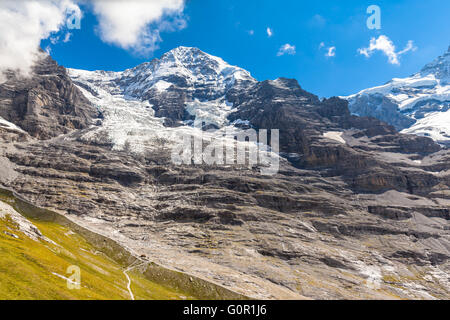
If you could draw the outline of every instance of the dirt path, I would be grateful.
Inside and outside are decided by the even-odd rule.
[[[135,300],[134,294],[133,293],[131,289],[131,279],[129,275],[128,276],[128,272],[137,267],[139,267],[143,265],[148,264],[148,262],[144,262],[140,261],[142,263],[132,266],[136,263],[132,263],[127,269],[126,268],[123,272],[127,280],[127,289],[129,293],[131,300]]]
[[[124,274],[127,279],[128,283],[127,285],[127,289],[130,295],[131,300],[135,300],[134,294],[133,293],[131,289],[131,279],[127,273],[130,269],[128,269],[123,271]]]

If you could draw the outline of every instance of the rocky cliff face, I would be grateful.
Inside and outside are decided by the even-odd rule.
[[[60,66],[50,57],[45,57],[34,66],[33,75],[29,78],[19,78],[13,73],[9,74],[8,81],[0,85],[0,117],[15,124],[37,139],[46,139],[78,129],[86,128],[96,116],[96,110],[72,82],[64,68]]]
[[[69,70],[71,79],[91,104],[97,107],[101,116],[92,120],[97,125],[72,131],[47,141],[11,139],[25,134],[11,128],[21,122],[11,119],[0,157],[5,169],[0,171],[1,181],[38,205],[58,210],[77,222],[116,240],[135,252],[163,265],[198,276],[249,296],[260,298],[315,298],[319,299],[404,298],[429,299],[449,297],[450,245],[449,227],[450,187],[450,153],[429,138],[397,133],[394,127],[378,120],[351,115],[346,101],[338,98],[320,99],[302,89],[295,80],[285,79],[257,82],[244,71],[193,48],[179,48],[154,61],[124,72],[114,72]],[[177,133],[199,134],[203,128],[192,127],[193,120],[203,122],[218,131],[228,128],[280,129],[280,171],[271,177],[261,175],[258,167],[239,166],[175,165],[170,159],[170,149],[177,141]]]
[[[352,112],[361,116],[367,116],[374,117],[386,122],[407,133],[430,137],[442,144],[450,144],[450,46],[447,52],[426,66],[419,72],[407,78],[399,79],[393,79],[384,85],[364,90],[356,94],[345,98],[349,101],[349,107]]]

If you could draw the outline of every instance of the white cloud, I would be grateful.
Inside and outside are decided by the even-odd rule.
[[[113,44],[128,50],[130,49],[143,54],[147,54],[157,49],[158,44],[161,40],[160,33],[162,31],[181,29],[185,26],[185,21],[181,17],[184,7],[184,0],[145,0],[115,1],[95,0],[93,3],[93,9],[99,20],[99,27],[98,31],[102,41]]]
[[[330,47],[329,46],[327,53],[324,55],[327,57],[334,57],[336,53],[336,47],[334,46]]]
[[[286,54],[291,55],[295,55],[296,53],[296,47],[292,45],[288,44],[284,44],[286,45],[281,46],[277,54],[277,56],[282,56]]]
[[[417,48],[414,44],[412,40],[409,40],[406,47],[404,48],[406,49],[404,49],[399,52],[398,51],[398,55],[401,55],[410,51],[416,51],[417,49]]]
[[[409,40],[407,46],[402,50],[396,53],[396,48],[394,44],[388,37],[384,35],[380,35],[377,39],[373,37],[370,41],[370,45],[366,48],[362,48],[358,49],[358,52],[368,58],[376,51],[380,51],[384,53],[388,58],[389,63],[396,65],[400,65],[399,58],[402,55],[407,52],[416,50],[417,48],[413,45],[413,41]]]
[[[70,0],[32,0],[24,1],[2,0],[0,2],[0,77],[4,78],[4,72],[7,70],[14,70],[19,72],[23,76],[29,75],[34,63],[42,53],[39,52],[39,46],[42,39],[46,39],[60,30],[64,27],[68,14],[74,11],[80,13],[79,7],[75,3]],[[56,41],[54,37],[52,42]]]
[[[57,43],[59,40],[59,36],[52,36],[54,37],[50,37],[50,41],[52,45],[53,43],[53,45]]]
[[[72,33],[68,32],[65,34],[65,36],[63,40],[64,44],[65,43],[69,42],[72,35]]]
[[[253,36],[254,34],[254,30],[249,30],[248,33],[249,35]]]
[[[268,26],[266,31],[268,36],[268,37],[272,37],[273,35],[273,30],[269,27]]]
[[[319,46],[319,50],[323,50],[322,49],[326,50],[325,56],[329,58],[332,57],[334,57],[336,54],[336,47],[334,46],[327,47],[325,43],[326,42],[321,42]]]

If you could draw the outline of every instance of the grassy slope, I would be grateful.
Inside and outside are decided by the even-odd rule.
[[[9,218],[0,219],[0,299],[131,299],[127,287],[127,280],[120,265],[94,249],[83,237],[67,228],[52,222],[29,220],[48,238],[54,241],[57,245],[41,240],[35,241],[25,236]],[[128,273],[132,281],[131,287],[136,299],[179,299],[192,298],[185,294],[164,287],[148,280],[141,273],[130,271]],[[81,270],[81,290],[68,290],[66,280],[53,274],[69,277],[65,270],[71,265],[77,265]],[[18,239],[4,233],[4,231],[18,235]]]

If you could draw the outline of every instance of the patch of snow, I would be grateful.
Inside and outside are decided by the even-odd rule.
[[[250,125],[250,121],[248,120],[247,120],[238,119],[234,121],[233,120],[232,125],[245,125],[249,126]]]
[[[331,139],[343,144],[346,144],[346,141],[342,138],[343,132],[333,131],[328,131],[330,132],[326,132],[322,135],[326,138]]]
[[[227,118],[232,111],[232,106],[223,98],[217,100],[201,102],[198,100],[193,101],[186,104],[186,111],[191,115],[195,117],[195,121],[200,123],[204,122],[207,124],[213,124],[220,128],[228,124]]]
[[[159,80],[159,81],[155,83],[153,87],[154,87],[158,90],[160,91],[164,91],[168,89],[168,88],[173,85],[172,84],[163,80]]]
[[[17,223],[19,231],[23,233],[28,237],[36,241],[40,239],[48,241],[42,234],[40,230],[33,224],[19,213],[10,205],[4,202],[0,201],[0,218],[4,218],[8,216],[16,223]]]
[[[8,129],[11,130],[23,133],[27,133],[26,132],[16,125],[8,121],[1,117],[0,118],[0,127],[3,127]]]
[[[423,118],[418,120],[414,125],[409,128],[405,129],[400,132],[407,134],[414,134],[422,136],[426,136],[431,138],[436,141],[441,142],[450,141],[450,110],[444,112],[433,112],[428,114]]]

